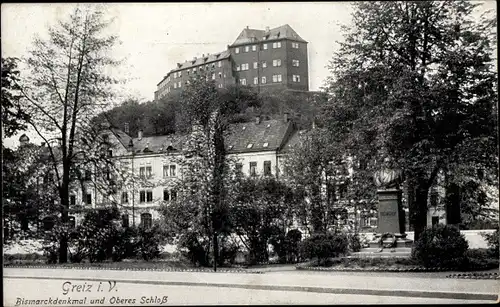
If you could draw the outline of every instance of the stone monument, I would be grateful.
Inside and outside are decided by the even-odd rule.
[[[399,169],[395,169],[388,167],[389,160],[385,159],[386,166],[375,172],[374,177],[374,181],[377,187],[378,203],[378,223],[377,232],[373,240],[369,244],[370,248],[363,248],[359,253],[355,253],[356,256],[370,256],[375,257],[379,256],[396,257],[408,257],[411,253],[411,248],[413,241],[406,238],[405,229],[405,214],[402,208],[402,193],[400,186],[402,179],[402,173]]]

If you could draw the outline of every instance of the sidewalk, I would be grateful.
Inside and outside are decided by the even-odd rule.
[[[466,299],[496,301],[500,291],[498,280],[473,280],[415,277],[405,277],[392,274],[384,276],[334,274],[303,274],[290,272],[272,272],[261,274],[179,272],[137,271],[55,269],[32,269],[4,268],[4,277],[38,279],[61,279],[106,281],[113,280],[127,283],[176,285],[189,286],[201,286],[254,289],[312,292],[321,293],[356,294],[393,296]]]

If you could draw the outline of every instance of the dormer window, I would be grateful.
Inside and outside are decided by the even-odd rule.
[[[253,146],[252,142],[251,144],[250,142],[247,146],[248,149],[252,148]]]
[[[266,147],[264,148],[268,147],[269,143],[268,145],[268,142],[265,142],[263,145],[263,147]]]

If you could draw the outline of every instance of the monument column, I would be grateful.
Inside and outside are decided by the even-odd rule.
[[[388,248],[393,252],[397,251],[401,252],[408,253],[408,248],[412,246],[412,240],[406,239],[405,228],[405,213],[402,207],[402,193],[400,186],[402,179],[402,172],[397,169],[393,169],[386,167],[381,169],[374,174],[374,180],[377,187],[378,205],[378,223],[377,232],[374,240],[369,244],[372,249],[377,248],[378,252],[382,252],[384,248]],[[384,161],[388,164],[389,158]]]

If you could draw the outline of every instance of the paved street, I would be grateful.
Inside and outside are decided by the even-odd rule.
[[[107,299],[106,305],[118,303],[122,305],[149,304],[159,305],[166,295],[168,304],[308,304],[359,304],[428,303],[445,304],[482,302],[493,303],[498,292],[498,280],[469,280],[407,277],[387,276],[352,276],[344,274],[294,274],[290,272],[271,272],[263,274],[211,273],[90,270],[28,269],[5,268],[4,273],[4,305],[12,306],[23,299],[30,300],[54,298],[66,299],[69,295],[73,301],[88,298],[80,304],[91,305],[91,299],[102,298]],[[130,301],[109,302],[118,298],[136,300]],[[110,285],[108,281],[117,281]]]

